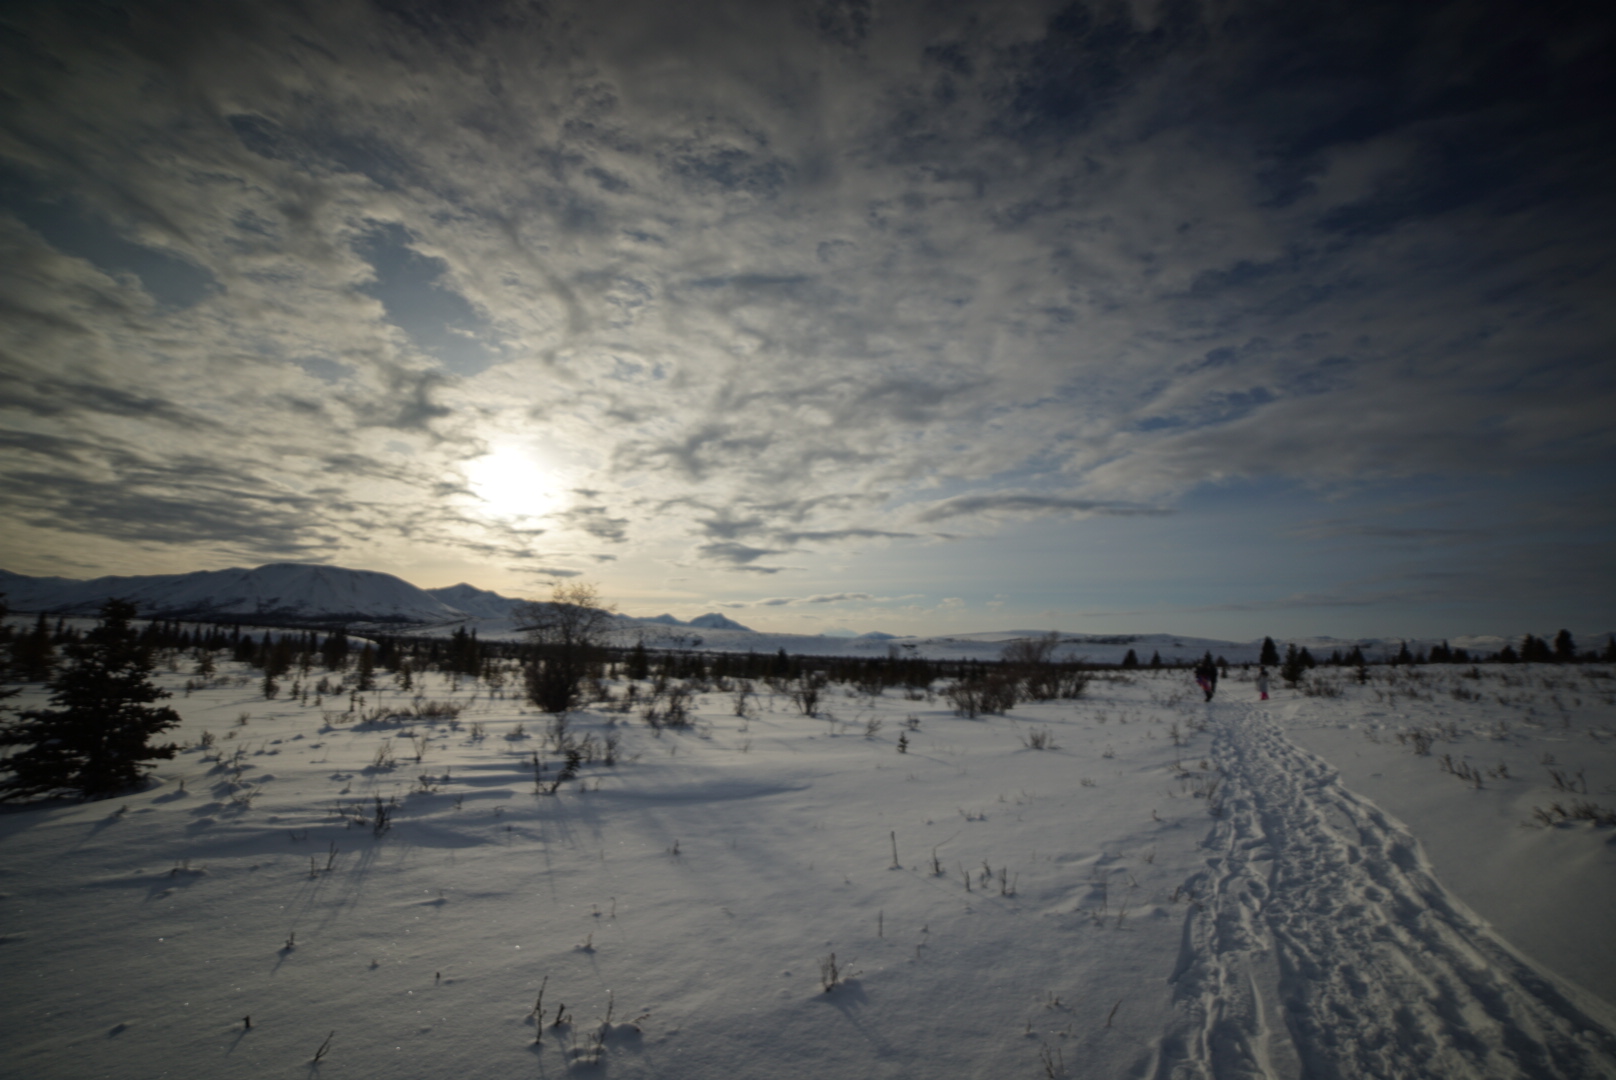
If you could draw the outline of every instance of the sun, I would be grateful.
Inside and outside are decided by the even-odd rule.
[[[489,453],[467,461],[464,467],[470,491],[481,502],[483,511],[492,516],[505,519],[540,517],[555,510],[559,504],[559,479],[555,472],[529,450],[517,445],[495,446]]]

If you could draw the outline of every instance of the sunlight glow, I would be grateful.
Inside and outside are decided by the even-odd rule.
[[[523,447],[508,444],[494,447],[491,452],[466,462],[465,471],[471,491],[481,501],[483,512],[495,517],[507,519],[539,517],[552,512],[560,506],[561,478],[535,455]]]

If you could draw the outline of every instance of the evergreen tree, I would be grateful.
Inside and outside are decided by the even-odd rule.
[[[1413,663],[1413,656],[1409,649],[1406,641],[1401,643],[1399,651],[1391,663],[1397,665],[1408,665]]]
[[[372,691],[376,689],[375,670],[376,670],[375,653],[370,643],[366,642],[362,648],[358,660],[357,679],[356,690],[361,691]]]
[[[346,634],[341,628],[328,635],[322,647],[322,659],[328,671],[337,671],[344,670],[348,665],[349,644]]]
[[[12,657],[13,631],[4,623],[10,609],[5,601],[4,595],[0,593],[0,684],[9,683],[12,677]],[[0,702],[21,692],[19,688],[11,687],[9,688],[0,688]],[[0,714],[4,711],[5,706],[0,706]]]
[[[1303,659],[1303,654],[1293,642],[1287,646],[1286,656],[1280,669],[1281,678],[1290,686],[1294,688],[1305,673],[1307,666]]]
[[[1159,654],[1159,651],[1154,651],[1150,663],[1150,668],[1160,668],[1162,665],[1162,661]]]
[[[1125,669],[1131,669],[1139,667],[1139,662],[1135,651],[1131,647],[1127,652],[1122,661],[1120,666]]]
[[[150,704],[169,695],[151,682],[152,660],[130,623],[137,609],[128,601],[110,600],[101,608],[101,622],[80,642],[66,648],[72,662],[50,681],[52,709],[27,711],[0,730],[0,745],[25,747],[2,762],[10,775],[0,779],[0,799],[17,799],[75,790],[86,798],[106,797],[137,784],[145,774],[147,761],[174,757],[174,744],[152,745],[151,738],[178,725],[180,717],[171,709]]]
[[[32,632],[19,636],[13,645],[12,652],[16,677],[23,681],[44,681],[50,677],[55,658],[55,648],[45,615],[41,613]]]
[[[1616,662],[1616,635],[1611,635],[1608,640],[1606,649],[1604,651],[1601,658],[1606,662]]]
[[[1259,659],[1259,664],[1263,666],[1277,666],[1280,662],[1280,657],[1272,637],[1264,637]]]
[[[475,677],[480,673],[482,666],[482,650],[475,630],[468,631],[466,627],[462,626],[452,635],[448,650],[447,667],[451,671]]]
[[[1561,662],[1573,662],[1577,659],[1574,640],[1570,632],[1563,628],[1556,636],[1553,647],[1554,660]]]
[[[650,669],[648,656],[643,641],[637,641],[630,651],[625,668],[625,676],[631,680],[644,680],[649,678]]]
[[[1551,662],[1556,658],[1548,643],[1528,633],[1523,638],[1520,653],[1520,661],[1530,663],[1540,663]]]

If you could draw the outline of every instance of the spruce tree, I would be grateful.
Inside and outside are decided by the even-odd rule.
[[[1559,662],[1574,662],[1577,658],[1576,648],[1573,636],[1568,630],[1562,628],[1556,636],[1553,647],[1554,659]]]
[[[1130,648],[1127,652],[1122,661],[1120,666],[1125,669],[1137,668],[1139,664],[1138,658],[1134,649]]]
[[[1263,666],[1275,666],[1281,663],[1277,647],[1271,637],[1264,637],[1259,659],[1259,664]]]
[[[86,798],[104,797],[132,787],[144,777],[149,760],[173,758],[176,748],[173,744],[153,745],[150,739],[176,726],[181,718],[171,709],[150,704],[170,695],[151,682],[152,658],[130,623],[137,609],[128,601],[110,600],[101,609],[101,622],[79,642],[66,647],[71,662],[50,681],[52,709],[27,711],[0,729],[0,745],[24,747],[2,762],[9,775],[0,778],[0,799],[17,799],[76,791]]]
[[[1303,659],[1303,654],[1293,642],[1287,646],[1286,655],[1280,671],[1281,678],[1290,686],[1294,687],[1302,678],[1307,670],[1307,666]]]
[[[628,679],[635,680],[643,680],[649,678],[650,669],[648,656],[642,639],[636,642],[630,652],[625,668],[625,674]]]
[[[1532,635],[1528,634],[1523,637],[1520,653],[1520,661],[1530,663],[1543,663],[1552,662],[1556,657],[1547,642]]]
[[[360,691],[372,691],[376,689],[375,671],[376,667],[374,651],[370,643],[366,642],[360,652],[358,663],[356,689]]]
[[[0,593],[0,684],[9,683],[12,677],[12,655],[13,633],[10,627],[4,622],[9,612],[9,608],[5,601],[4,595]],[[14,687],[0,687],[0,702],[19,693],[21,689]],[[0,706],[0,711],[4,710],[5,706]]]
[[[49,679],[55,660],[55,648],[45,615],[40,613],[33,632],[17,637],[12,646],[12,654],[16,677],[23,681],[44,681]]]

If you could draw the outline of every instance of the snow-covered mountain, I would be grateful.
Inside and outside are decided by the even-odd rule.
[[[367,628],[436,636],[469,626],[485,641],[516,638],[522,633],[515,609],[524,601],[465,584],[425,590],[386,573],[318,565],[286,563],[175,575],[104,577],[86,581],[54,577],[29,577],[0,570],[0,590],[12,612],[89,616],[112,596],[134,600],[143,616],[282,625],[341,623],[362,631]],[[1010,641],[1047,634],[1040,630],[901,637],[880,633],[807,635],[756,631],[715,611],[686,621],[667,614],[646,618],[615,615],[610,636],[614,645],[733,652],[786,652],[799,655],[884,656],[890,651],[934,659],[996,659]],[[1106,664],[1121,663],[1130,649],[1142,666],[1157,656],[1167,664],[1192,661],[1209,652],[1232,663],[1256,662],[1261,641],[1237,642],[1162,634],[1062,634],[1057,657]],[[1394,656],[1403,642],[1396,640],[1318,638],[1295,639],[1322,661],[1337,649],[1345,655],[1356,645],[1372,660]],[[1509,642],[1501,636],[1456,637],[1449,643],[1487,656]],[[1606,635],[1578,638],[1584,647],[1605,641]],[[1428,648],[1436,642],[1409,639],[1410,649]]]
[[[688,626],[705,629],[742,631],[748,633],[752,632],[751,628],[743,625],[717,612],[702,615],[688,621]]]
[[[519,605],[528,602],[521,599],[506,597],[493,591],[480,589],[464,583],[424,591],[457,611],[476,618],[487,619],[510,619]]]
[[[134,601],[142,616],[212,620],[252,620],[285,623],[321,623],[346,622],[424,624],[463,621],[467,614],[416,586],[386,573],[318,565],[288,563],[174,575],[112,576],[83,581],[60,578],[36,578],[0,571],[0,586],[12,611],[91,616],[110,598]]]

